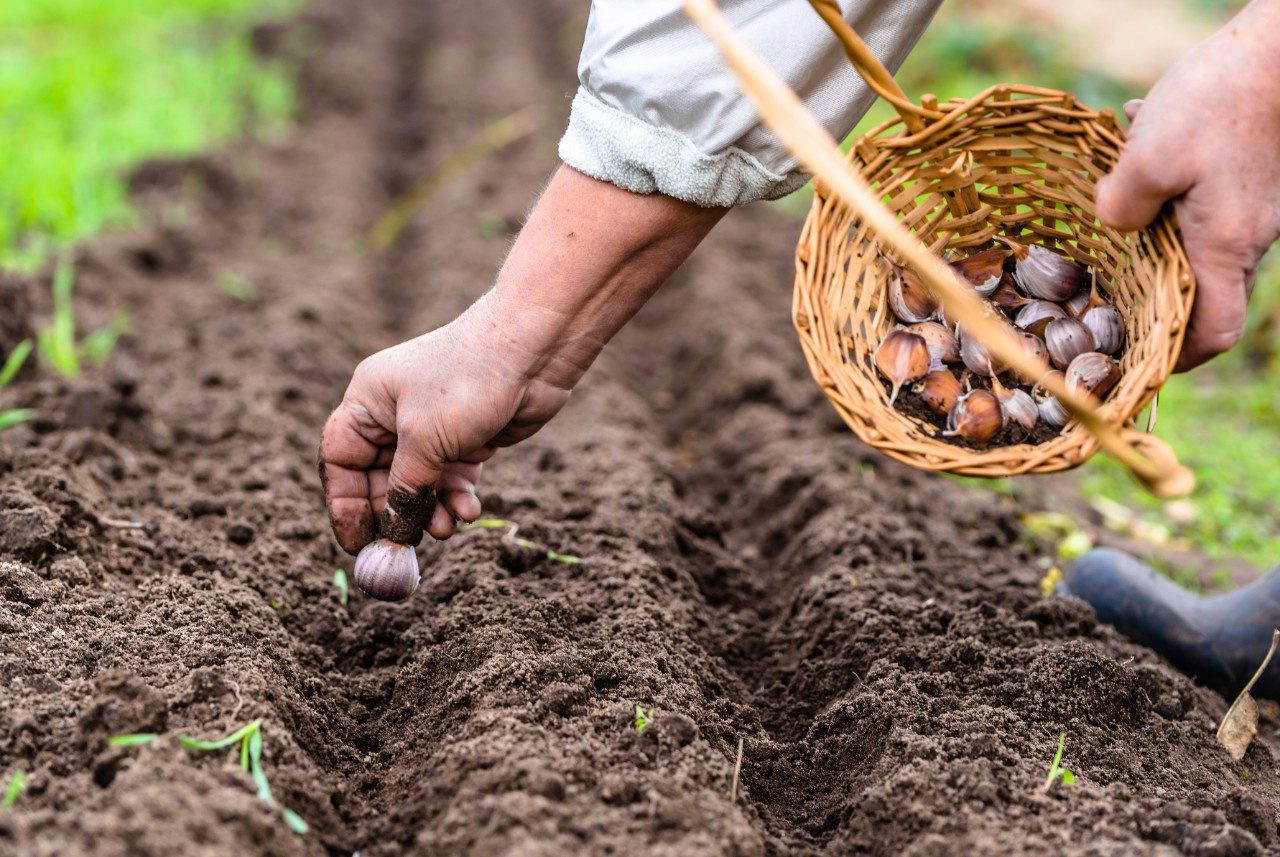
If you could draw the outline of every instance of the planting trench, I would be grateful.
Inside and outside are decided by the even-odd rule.
[[[788,323],[793,223],[763,206],[733,213],[603,356],[555,423],[487,468],[483,495],[489,513],[519,522],[521,536],[584,560],[561,565],[493,530],[471,530],[427,549],[422,587],[408,603],[338,602],[331,572],[350,563],[329,538],[313,466],[319,429],[358,359],[372,350],[447,321],[487,286],[530,199],[553,168],[585,5],[564,0],[520,4],[318,1],[296,26],[314,45],[302,73],[303,119],[287,142],[142,168],[133,182],[148,225],[85,247],[77,256],[80,317],[87,328],[128,310],[134,329],[105,367],[74,383],[28,372],[4,403],[39,408],[39,419],[0,436],[0,774],[31,771],[17,806],[0,814],[0,854],[538,854],[1045,853],[1245,854],[1278,852],[1276,744],[1269,724],[1241,764],[1231,764],[1211,736],[1224,702],[1103,627],[1079,601],[1038,597],[1039,570],[1009,500],[895,465],[852,440],[808,377]],[[357,238],[401,189],[468,139],[488,116],[536,103],[547,117],[539,131],[438,194],[388,254],[361,254]],[[278,800],[311,823],[305,837],[289,831],[227,754],[196,754],[170,744],[108,749],[104,739],[121,732],[185,732],[213,738],[259,716],[264,721],[264,766]],[[6,352],[43,312],[45,281],[9,279],[0,332]],[[1040,791],[1060,731],[1078,784]],[[254,296],[237,301],[215,285],[229,271],[255,284]],[[631,726],[637,703],[657,710],[643,734]],[[730,799],[738,740],[744,745],[738,799]]]

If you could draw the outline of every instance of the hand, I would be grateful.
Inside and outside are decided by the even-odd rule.
[[[1172,66],[1143,101],[1130,102],[1124,109],[1132,123],[1129,141],[1113,172],[1097,185],[1097,212],[1103,223],[1125,230],[1138,230],[1152,221],[1166,202],[1173,200],[1185,247],[1197,280],[1195,304],[1177,370],[1186,371],[1235,346],[1243,333],[1247,301],[1252,291],[1259,262],[1280,232],[1280,1],[1256,0],[1226,27]]]
[[[474,521],[482,511],[476,492],[483,463],[499,448],[527,439],[563,407],[571,390],[604,346],[694,248],[725,212],[658,195],[638,196],[564,167],[555,175],[512,250],[494,288],[450,325],[368,357],[357,369],[343,399],[326,424],[321,441],[320,465],[332,528],[342,549],[354,554],[375,537],[375,515],[385,507],[389,488],[414,496],[433,488],[438,501],[426,531],[439,540],[453,534],[457,520]]]
[[[448,326],[370,356],[358,366],[340,405],[328,419],[321,441],[321,464],[332,527],[341,546],[352,554],[374,538],[374,517],[385,505],[389,485],[413,493],[423,486],[434,486],[438,502],[426,531],[436,539],[445,539],[454,532],[457,520],[474,521],[482,511],[476,492],[483,464],[499,447],[508,446],[530,437],[565,404],[570,392],[524,372],[527,361],[517,352],[504,349],[505,339],[492,335],[484,299]]]

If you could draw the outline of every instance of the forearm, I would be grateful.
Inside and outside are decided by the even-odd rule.
[[[526,375],[564,389],[572,387],[611,338],[634,315],[694,249],[728,209],[702,207],[658,194],[639,195],[561,166],[536,205],[491,290],[474,308],[480,323],[487,325],[496,343],[522,358]]]

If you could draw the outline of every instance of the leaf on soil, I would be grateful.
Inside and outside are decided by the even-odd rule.
[[[1225,714],[1216,732],[1216,738],[1226,749],[1231,759],[1238,762],[1242,759],[1257,733],[1259,714],[1259,706],[1249,693],[1269,664],[1280,641],[1280,630],[1273,630],[1272,640],[1267,653],[1258,669]]]

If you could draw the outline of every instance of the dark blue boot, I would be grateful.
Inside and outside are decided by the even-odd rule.
[[[1202,596],[1190,593],[1150,567],[1121,552],[1099,548],[1078,559],[1067,572],[1057,592],[1076,596],[1092,605],[1100,621],[1112,625],[1124,635],[1157,651],[1184,672],[1233,699],[1261,664],[1270,645],[1273,628],[1280,627],[1280,568],[1247,586],[1222,595]],[[1276,657],[1254,688],[1254,695],[1280,700],[1280,655]]]

